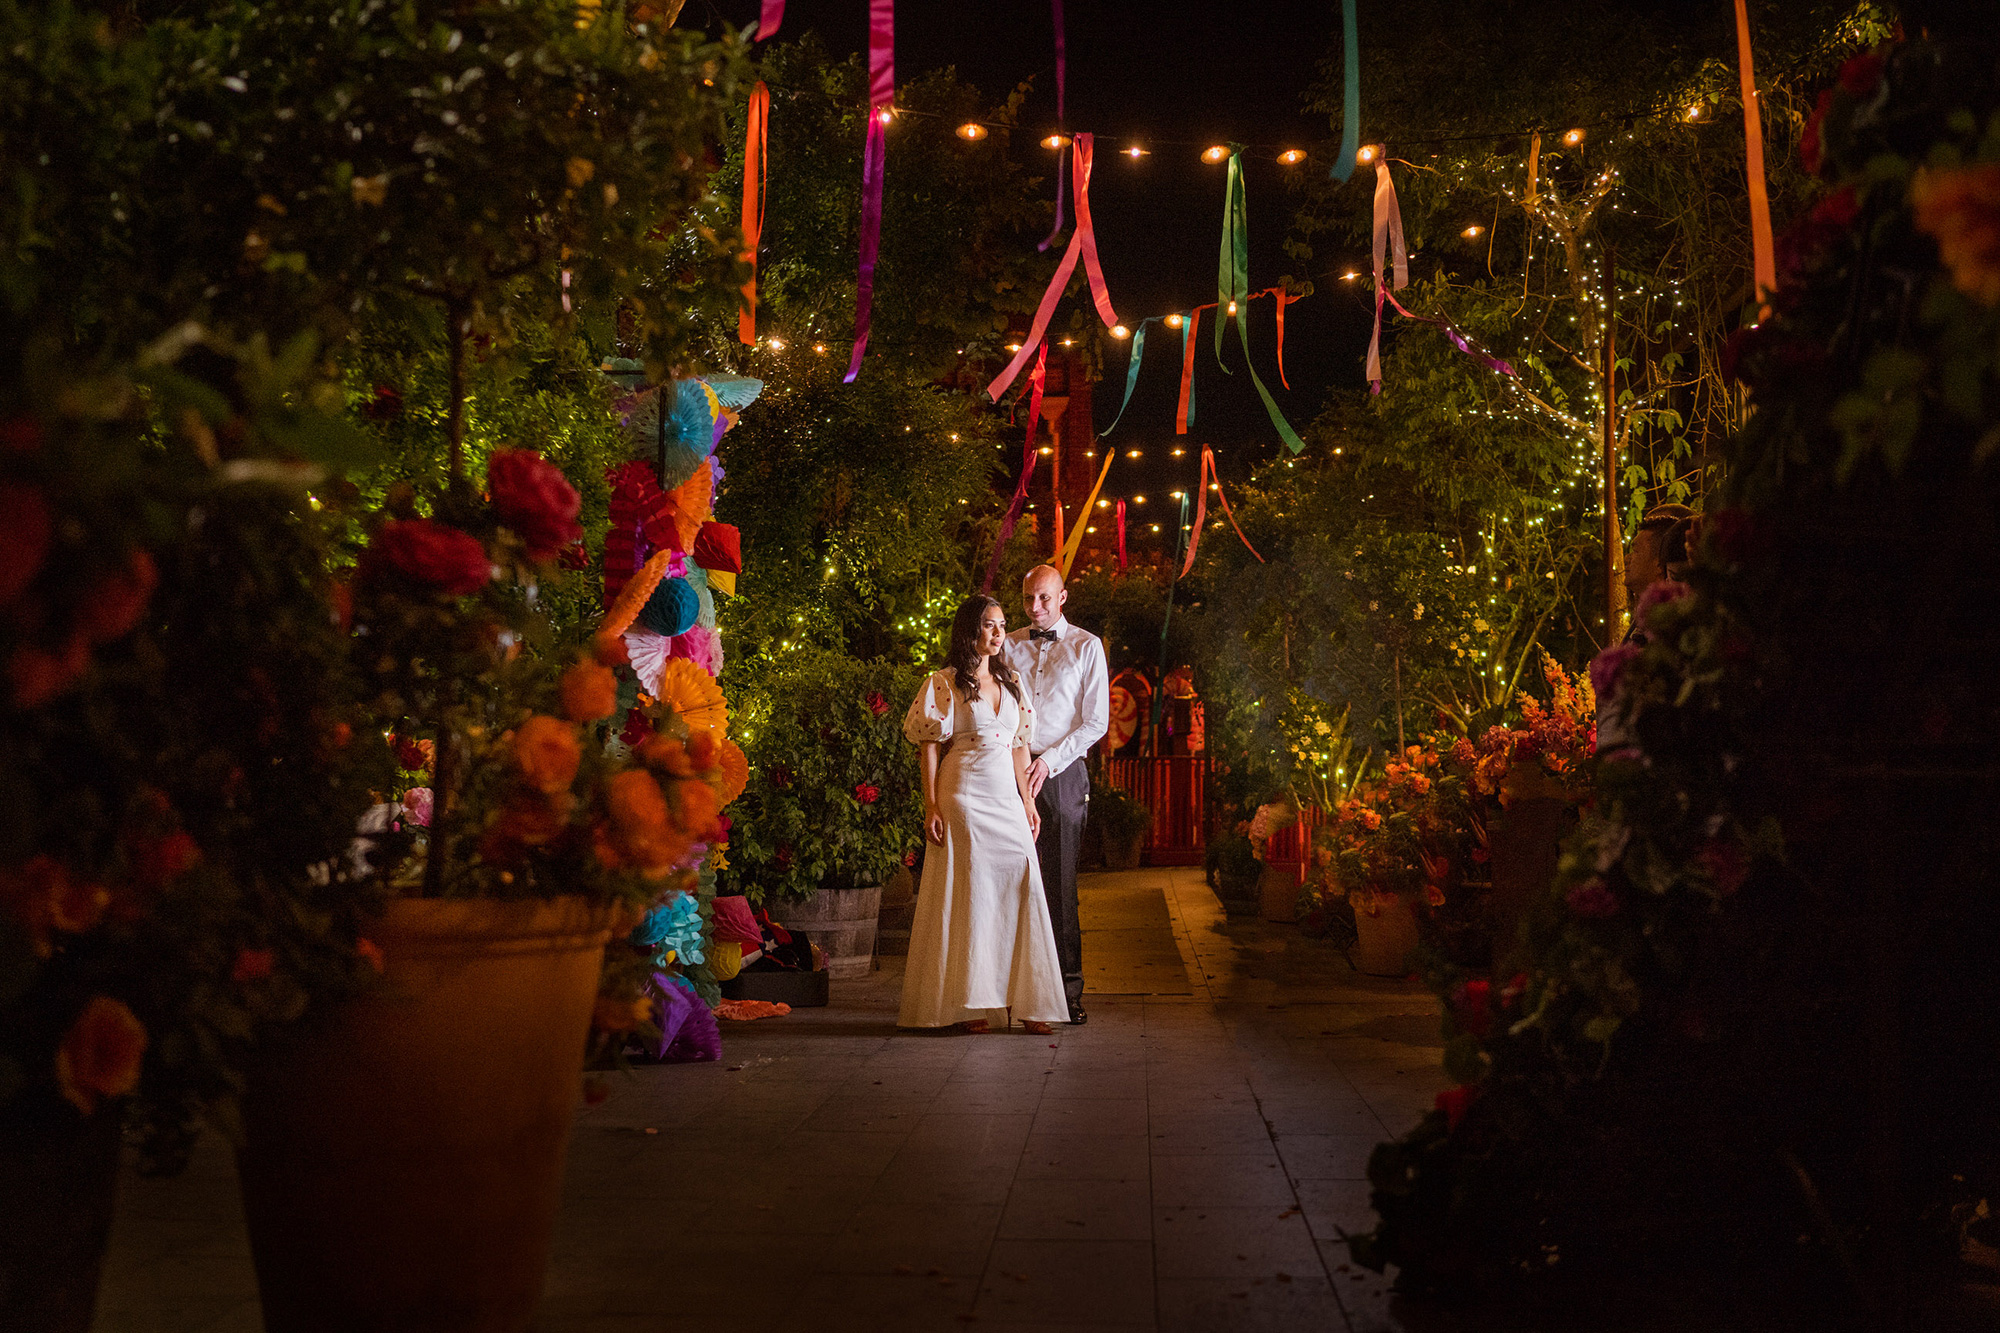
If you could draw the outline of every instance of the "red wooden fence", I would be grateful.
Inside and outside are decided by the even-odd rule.
[[[1145,851],[1149,865],[1202,865],[1205,849],[1205,755],[1113,759],[1106,760],[1107,783],[1146,803],[1152,813],[1152,823]]]
[[[1265,858],[1265,867],[1282,871],[1292,876],[1297,884],[1304,885],[1310,867],[1314,837],[1324,819],[1323,813],[1315,806],[1304,806],[1300,812],[1300,818],[1290,826],[1274,833],[1268,843]]]

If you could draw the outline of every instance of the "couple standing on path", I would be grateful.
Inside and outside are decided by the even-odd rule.
[[[1108,669],[1102,642],[1063,617],[1067,594],[1060,571],[1043,564],[1024,577],[1023,600],[1031,626],[1008,635],[1001,604],[986,595],[967,598],[954,616],[946,667],[928,678],[907,713],[904,733],[921,748],[929,852],[920,886],[898,1022],[903,1027],[958,1026],[984,1032],[993,1021],[1020,1020],[1030,1032],[1047,1034],[1054,1022],[1085,1022],[1076,864],[1089,793],[1086,752],[1109,727]]]

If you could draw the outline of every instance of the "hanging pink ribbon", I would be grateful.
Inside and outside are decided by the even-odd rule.
[[[1231,526],[1250,553],[1261,563],[1266,563],[1241,530],[1220,487],[1212,447],[1203,446],[1196,504],[1196,514],[1180,576],[1185,577],[1191,569],[1202,531],[1205,525],[1205,501],[1208,490],[1212,484]]]
[[[1124,574],[1127,564],[1126,541],[1126,501],[1121,498],[1115,502],[1116,533],[1116,547],[1117,573]]]
[[[1435,326],[1441,329],[1452,343],[1461,351],[1497,373],[1518,377],[1516,371],[1509,362],[1481,351],[1471,344],[1470,340],[1449,321],[1440,317],[1417,316],[1408,310],[1390,293],[1386,300],[1405,318]]]
[[[1068,247],[1038,308],[1028,336],[1009,365],[988,385],[989,398],[997,403],[1041,345],[1056,306],[1076,268],[1079,258],[1083,259],[1095,306],[1106,327],[1117,325],[1098,257],[1088,200],[1088,190],[1093,158],[1093,135],[1080,132],[1074,141],[1077,226]]]
[[[872,295],[879,244],[886,145],[884,124],[894,105],[894,0],[870,0],[870,104],[864,158],[862,211],[856,301],[855,338],[850,363],[843,382],[852,382],[857,376],[866,350],[872,319]]]
[[[775,36],[781,24],[785,9],[785,0],[763,0],[759,28],[755,40],[760,41],[767,40]]]
[[[1374,322],[1368,351],[1366,375],[1373,393],[1380,394],[1382,381],[1379,349],[1383,302],[1388,290],[1384,286],[1385,250],[1393,265],[1393,290],[1408,286],[1408,269],[1403,224],[1395,190],[1385,155],[1378,155],[1376,160],[1377,180],[1373,201],[1372,262],[1375,296]]]
[[[1003,516],[981,589],[982,594],[991,591],[1005,547],[1012,535],[1026,500],[1038,456],[1035,444],[1045,380],[1047,350],[1044,344],[1031,380],[1031,400],[1020,478],[1009,506]]]

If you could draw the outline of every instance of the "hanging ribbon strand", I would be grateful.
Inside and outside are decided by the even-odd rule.
[[[785,0],[762,0],[760,23],[755,40],[761,42],[770,39],[775,36],[782,22],[785,9]]]
[[[1129,404],[1135,388],[1143,357],[1147,326],[1161,321],[1161,317],[1150,317],[1141,321],[1134,330],[1131,341],[1131,352],[1124,393],[1119,411],[1110,427],[1100,434],[1100,438],[1109,436],[1118,424]]]
[[[1268,290],[1274,296],[1276,303],[1276,355],[1282,385],[1289,390],[1289,384],[1286,378],[1284,363],[1285,329],[1285,314],[1287,303],[1293,299],[1281,284]]]
[[[1066,127],[1066,32],[1062,0],[1052,0],[1052,8],[1055,48],[1059,130]],[[1038,246],[1038,251],[1045,252],[1055,244],[1065,227],[1064,206],[1066,156],[1059,154],[1055,220],[1052,231]]]
[[[1078,552],[1087,529],[1089,517],[1095,505],[1116,454],[1115,450],[1107,450],[1104,463],[1061,552],[1060,559],[1060,570],[1066,580]]]
[[[1447,337],[1459,350],[1497,373],[1519,378],[1515,369],[1509,362],[1479,350],[1451,321],[1440,317],[1431,317],[1415,315],[1407,309],[1390,293],[1386,300],[1405,318],[1435,326],[1441,329]]]
[[[1031,378],[1031,400],[1021,473],[1016,490],[1003,516],[981,588],[981,593],[990,593],[1006,546],[1012,535],[1026,500],[1038,456],[1035,444],[1036,433],[1039,422],[1046,367],[1046,347],[1044,347]]]
[[[1197,489],[1195,518],[1179,577],[1185,577],[1192,568],[1201,534],[1205,524],[1205,508],[1206,494],[1212,485],[1231,526],[1250,553],[1261,563],[1266,563],[1238,526],[1226,499],[1221,490],[1212,448],[1204,444],[1200,464],[1200,476]]]
[[[989,399],[997,403],[1043,341],[1057,302],[1066,288],[1080,258],[1084,261],[1094,301],[1103,323],[1109,328],[1117,324],[1098,259],[1088,200],[1088,190],[1093,158],[1093,135],[1085,133],[1076,135],[1073,144],[1076,171],[1074,175],[1078,225],[1038,308],[1028,336],[1009,365],[988,386]]]
[[[1764,158],[1760,100],[1756,91],[1749,23],[1745,0],[1734,0],[1739,62],[1739,81],[1745,121],[1746,161],[1753,247],[1753,272],[1760,304],[1767,303],[1776,287],[1775,256]]]
[[[1215,333],[1216,352],[1219,365],[1224,319],[1234,318],[1249,375],[1272,423],[1285,445],[1295,454],[1303,451],[1304,443],[1289,424],[1251,362],[1248,335],[1248,259],[1247,202],[1242,173],[1240,148],[1232,146],[1229,160],[1219,274],[1218,311]]]
[[[866,350],[872,319],[872,295],[879,245],[886,144],[884,124],[894,105],[894,0],[870,0],[870,101],[863,169],[863,200],[857,276],[855,338],[849,367],[843,382],[852,382],[857,376]]]
[[[1378,153],[1376,164],[1377,179],[1373,202],[1372,237],[1372,267],[1375,292],[1374,322],[1367,357],[1366,373],[1372,394],[1381,393],[1380,339],[1383,305],[1387,290],[1384,285],[1385,250],[1393,265],[1393,288],[1399,290],[1408,285],[1408,270],[1403,225],[1395,190],[1386,159]]]
[[[1127,566],[1126,539],[1126,501],[1122,497],[1115,502],[1116,538],[1116,569],[1119,574],[1123,574]]]
[[[1185,435],[1194,419],[1195,405],[1193,373],[1197,332],[1201,311],[1212,307],[1194,307],[1185,317],[1183,325],[1183,370],[1176,423],[1176,434]]]
[[[739,318],[739,338],[744,345],[753,345],[756,341],[757,270],[759,248],[765,215],[766,193],[766,167],[770,97],[766,84],[761,80],[756,83],[748,101],[741,223],[745,246],[744,259],[751,267],[751,275],[742,288],[743,303]]]
[[[1359,147],[1359,60],[1356,0],[1343,0],[1343,77],[1344,93],[1342,135],[1339,153],[1329,173],[1332,178],[1343,183],[1349,180],[1355,168]]]

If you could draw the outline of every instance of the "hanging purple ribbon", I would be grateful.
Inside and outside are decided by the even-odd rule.
[[[775,37],[783,19],[785,7],[785,0],[762,0],[760,24],[755,40],[760,42]]]
[[[1015,492],[1001,522],[995,544],[981,588],[981,593],[990,593],[1006,546],[1011,537],[1024,506],[1038,457],[1035,442],[1046,378],[1047,345],[1042,344],[1035,369],[1031,375],[1030,407],[1021,473]]]
[[[1055,47],[1059,129],[1066,127],[1066,33],[1062,0],[1052,0]],[[1045,252],[1057,242],[1065,227],[1064,198],[1068,154],[1063,152],[1061,144],[1058,148],[1058,176],[1055,220],[1053,230],[1038,246],[1038,251]]]
[[[1387,301],[1405,318],[1435,326],[1441,329],[1452,343],[1461,351],[1495,372],[1518,378],[1516,370],[1509,362],[1478,350],[1450,321],[1440,317],[1418,316],[1409,311],[1390,293],[1385,293]]]
[[[879,244],[886,148],[885,136],[886,120],[894,105],[894,0],[870,0],[870,102],[864,160],[864,190],[859,246],[854,345],[844,383],[856,379],[867,347],[872,319],[872,295]]]

